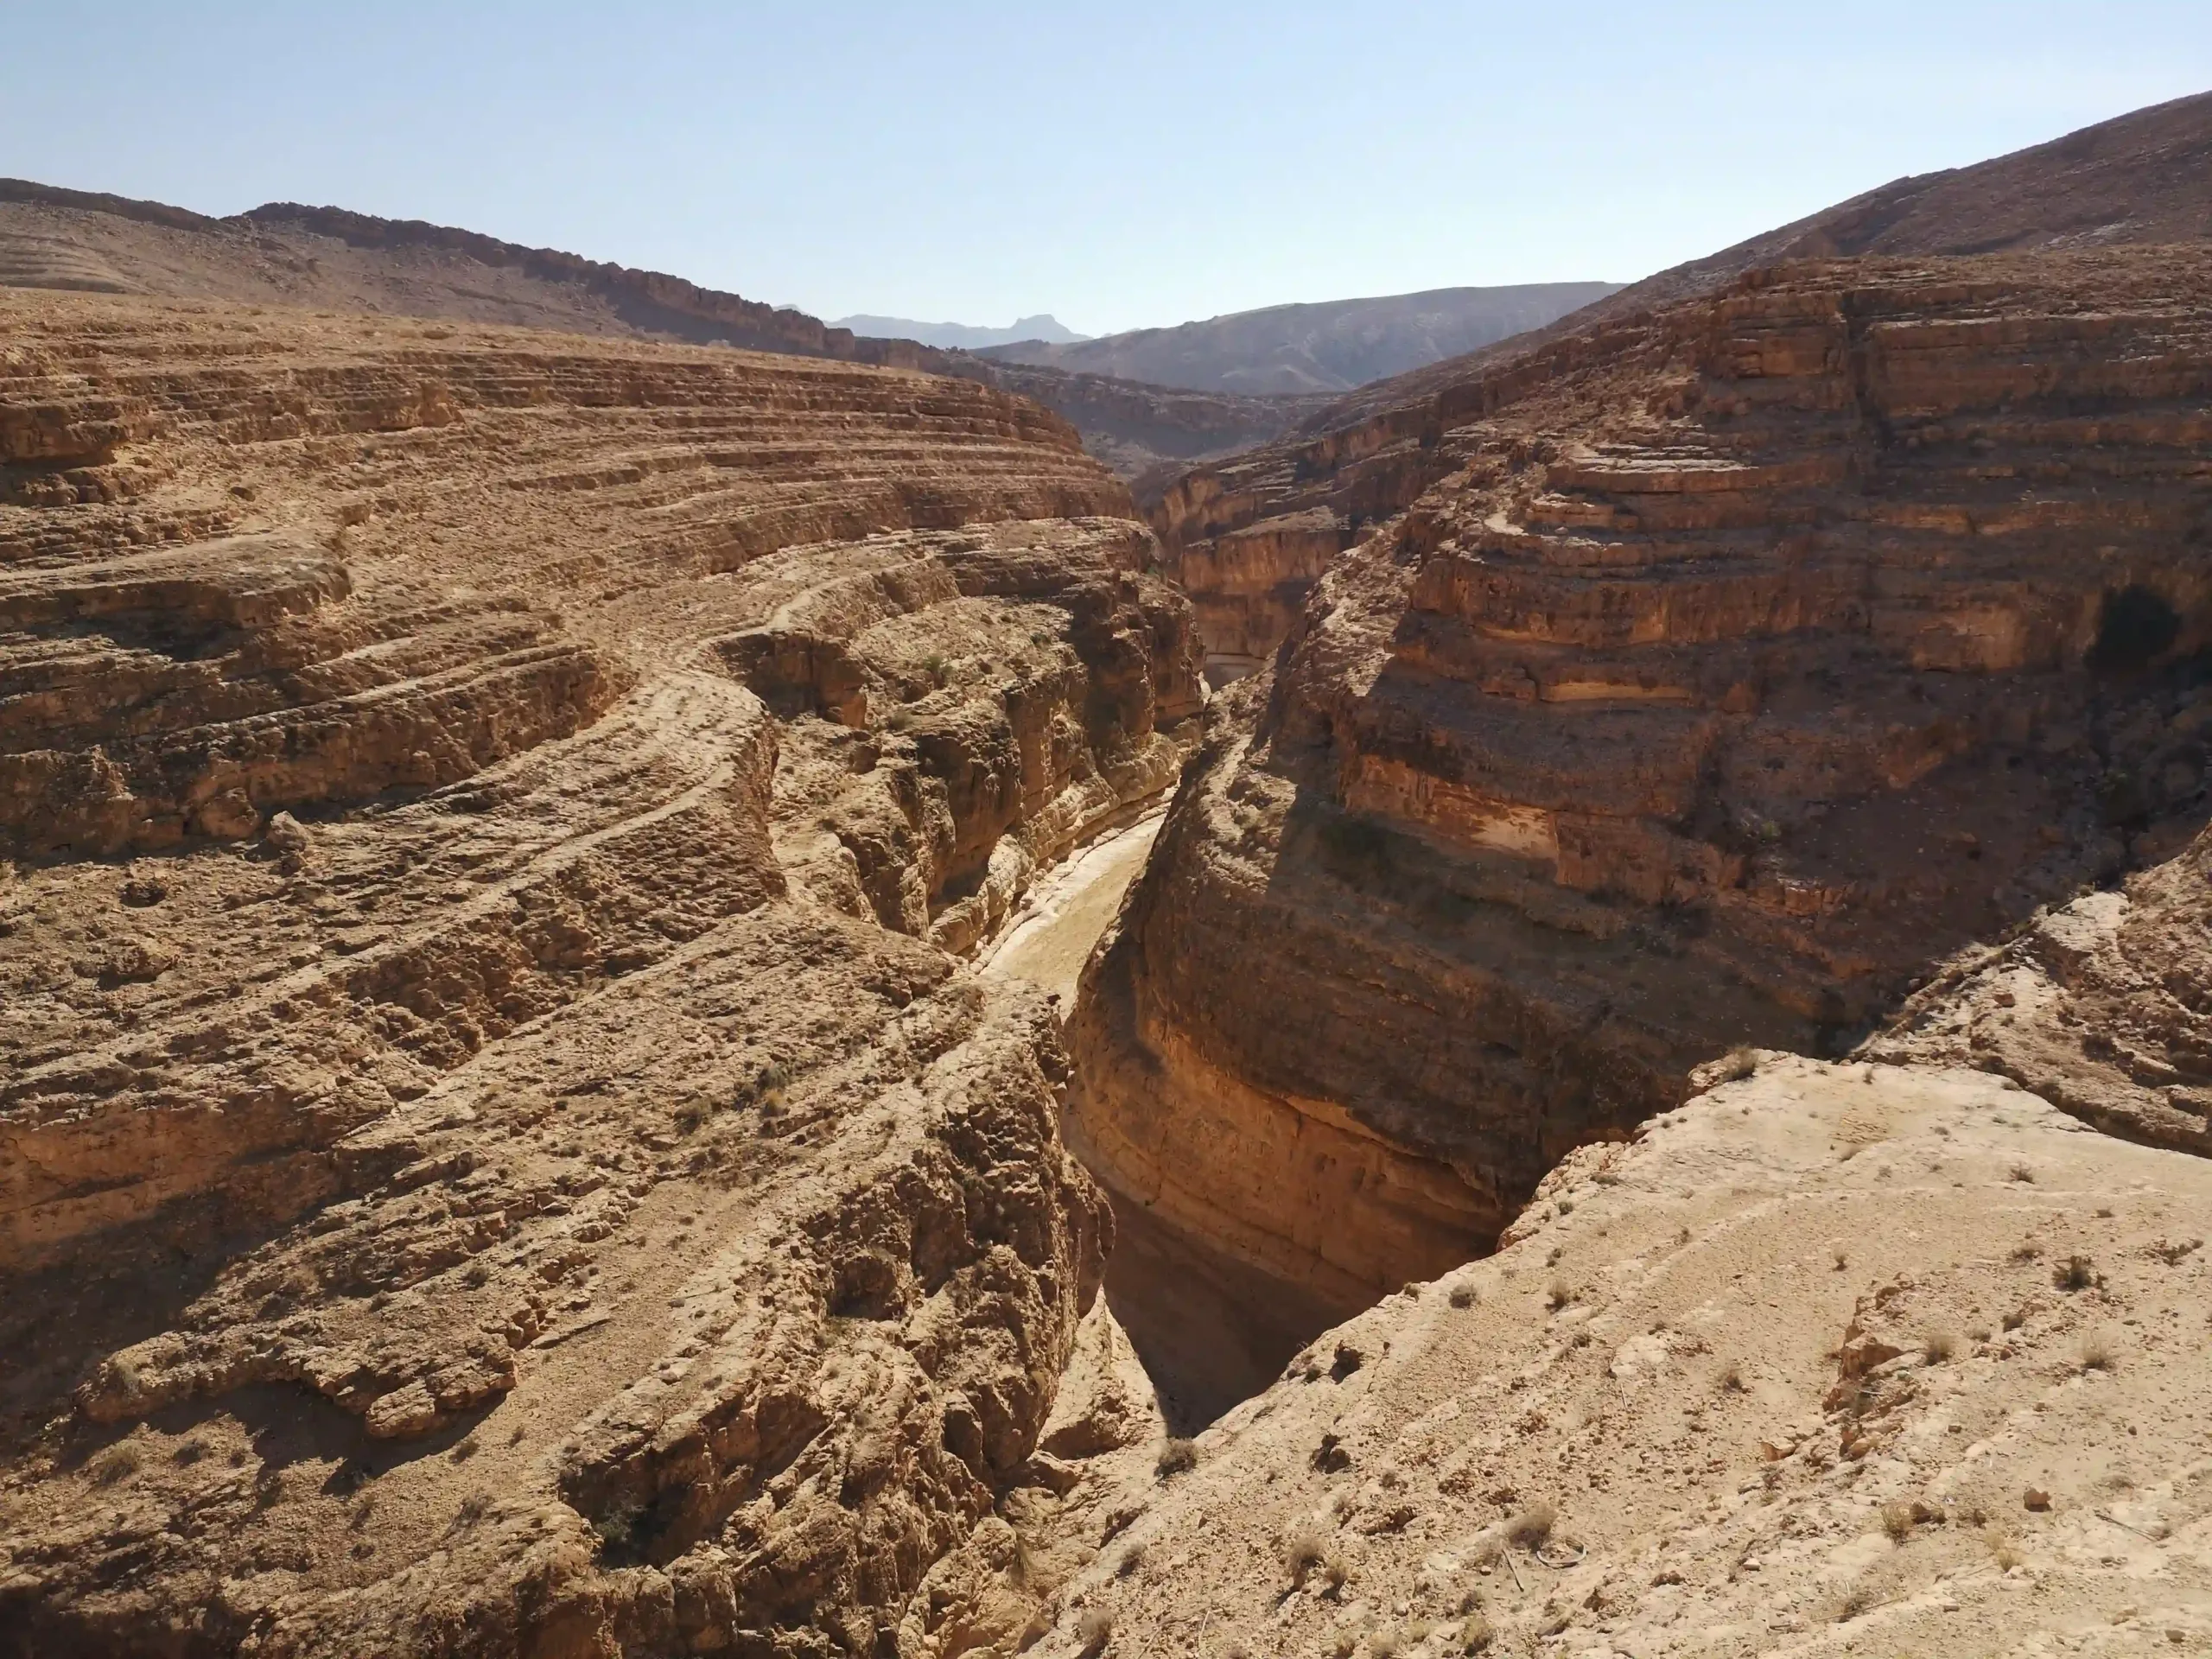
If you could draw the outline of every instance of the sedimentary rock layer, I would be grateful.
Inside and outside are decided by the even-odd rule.
[[[1836,1052],[1948,953],[2175,847],[2202,813],[2205,754],[2196,728],[2212,607],[2202,556],[2212,487],[2203,455],[2212,383],[2212,255],[2200,248],[1792,266],[1745,278],[1728,292],[1579,334],[1469,389],[1457,417],[1407,451],[1435,482],[1367,534],[1322,580],[1269,679],[1243,689],[1184,791],[1117,941],[1093,970],[1077,1019],[1082,1134],[1109,1183],[1210,1243],[1345,1306],[1484,1245],[1568,1147],[1619,1134],[1681,1098],[1690,1066],[1738,1042]]]
[[[1094,453],[1128,479],[1277,439],[1330,400],[1181,390],[1052,368],[999,362],[903,340],[862,337],[789,308],[779,308],[670,276],[509,243],[465,230],[294,204],[273,204],[220,219],[163,204],[0,179],[0,286],[270,303],[477,324],[516,325],[592,335],[683,341],[954,374],[1036,399],[1076,425]]]
[[[1160,582],[1125,493],[1053,416],[976,384],[833,363],[264,310],[48,295],[0,298],[0,1647],[31,1653],[925,1653],[998,1578],[928,1575],[1003,1535],[1005,1504],[1056,1502],[1030,1460],[1097,1281],[1111,1219],[1056,1127],[1067,1062],[1048,1006],[960,966],[1038,869],[1172,779],[1200,691],[1187,607]]]
[[[1364,387],[1305,418],[1299,430],[1249,452],[1150,483],[1143,501],[1162,537],[1170,573],[1180,575],[1203,608],[1211,601],[1210,543],[1226,534],[1262,536],[1295,525],[1301,557],[1332,532],[1338,550],[1357,541],[1363,527],[1405,508],[1461,464],[1459,451],[1442,437],[1535,381],[1551,378],[1580,340],[1661,308],[1719,293],[1757,270],[1796,261],[1862,256],[1975,255],[2000,250],[2060,251],[2204,243],[2212,231],[2212,93],[2154,106],[1982,164],[1904,179],[1717,253],[1654,275],[1527,334]],[[1287,562],[1277,578],[1289,585],[1267,648],[1271,651],[1310,580]]]

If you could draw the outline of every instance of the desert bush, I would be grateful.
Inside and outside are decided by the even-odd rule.
[[[1293,1586],[1302,1586],[1309,1574],[1326,1560],[1328,1548],[1326,1537],[1318,1526],[1308,1523],[1294,1529],[1284,1541],[1282,1554],[1283,1564]]]
[[[1923,1337],[1922,1346],[1923,1354],[1926,1363],[1932,1366],[1951,1360],[1955,1351],[1955,1338],[1947,1331],[1935,1331]]]
[[[1166,1479],[1194,1468],[1198,1459],[1195,1440],[1180,1437],[1170,1437],[1164,1443],[1156,1460],[1155,1470],[1160,1478]]]
[[[104,1449],[87,1462],[86,1468],[95,1484],[103,1486],[117,1484],[138,1471],[143,1462],[143,1449],[132,1441],[118,1442]]]
[[[1533,1550],[1540,1547],[1550,1537],[1556,1521],[1556,1510],[1550,1503],[1540,1501],[1519,1510],[1505,1524],[1505,1536],[1510,1542],[1522,1548]]]
[[[2096,1281],[2092,1259],[2081,1254],[2072,1254],[2053,1268],[2053,1284],[2059,1288],[2071,1293],[2091,1287]]]
[[[1884,1504],[1879,1513],[1883,1529],[1893,1542],[1901,1544],[1910,1536],[1915,1524],[1914,1514],[1910,1505],[1900,1501],[1892,1501]]]
[[[1110,1611],[1103,1607],[1093,1606],[1085,1609],[1077,1618],[1076,1629],[1082,1650],[1086,1655],[1096,1653],[1105,1646],[1112,1633],[1114,1621]]]
[[[2083,1334],[2076,1351],[2077,1365],[2082,1370],[2108,1371],[2115,1367],[2116,1358],[2109,1335],[2101,1331],[2093,1331]]]

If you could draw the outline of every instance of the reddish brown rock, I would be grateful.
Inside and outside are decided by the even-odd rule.
[[[1272,677],[1229,708],[1078,1009],[1079,1132],[1091,1166],[1156,1218],[1342,1310],[1483,1247],[1568,1147],[1618,1134],[1681,1097],[1690,1067],[1736,1044],[1835,1052],[1948,954],[2152,855],[2204,808],[2202,758],[2191,721],[2212,613],[2204,571],[2203,398],[2212,388],[2212,257],[2201,248],[1797,265],[1748,276],[1727,291],[1574,334],[1468,389],[1463,417],[1416,452],[1429,482],[1408,510],[1376,525],[1321,580]]]

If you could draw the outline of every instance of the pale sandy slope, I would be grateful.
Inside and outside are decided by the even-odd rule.
[[[2212,1651],[2212,1376],[2205,1361],[2212,1163],[2101,1136],[2005,1081],[1967,1071],[1821,1064],[1780,1055],[1654,1122],[1636,1145],[1586,1147],[1554,1174],[1497,1255],[1395,1296],[1316,1342],[1281,1381],[1202,1437],[1196,1471],[1163,1483],[1143,1471],[1121,1508],[1142,1510],[1062,1592],[1040,1653],[1326,1655],[1490,1651],[1544,1654],[2016,1654]],[[1551,1505],[1557,1516],[1541,1548],[1509,1541],[1511,1519]],[[1302,1538],[1324,1560],[1300,1574],[1287,1558]]]

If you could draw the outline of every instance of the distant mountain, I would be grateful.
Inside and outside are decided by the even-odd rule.
[[[1344,391],[1459,355],[1548,323],[1617,290],[1618,284],[1586,282],[1432,290],[1408,295],[1272,307],[1166,327],[1138,330],[1066,345],[1009,344],[988,350],[994,359],[1194,390],[1250,394],[1305,394]]]
[[[931,323],[882,315],[856,315],[842,319],[830,326],[848,328],[859,336],[908,340],[943,348],[969,350],[1033,340],[1053,344],[1079,343],[1090,338],[1069,330],[1047,313],[1020,319],[1006,328],[947,322]]]

